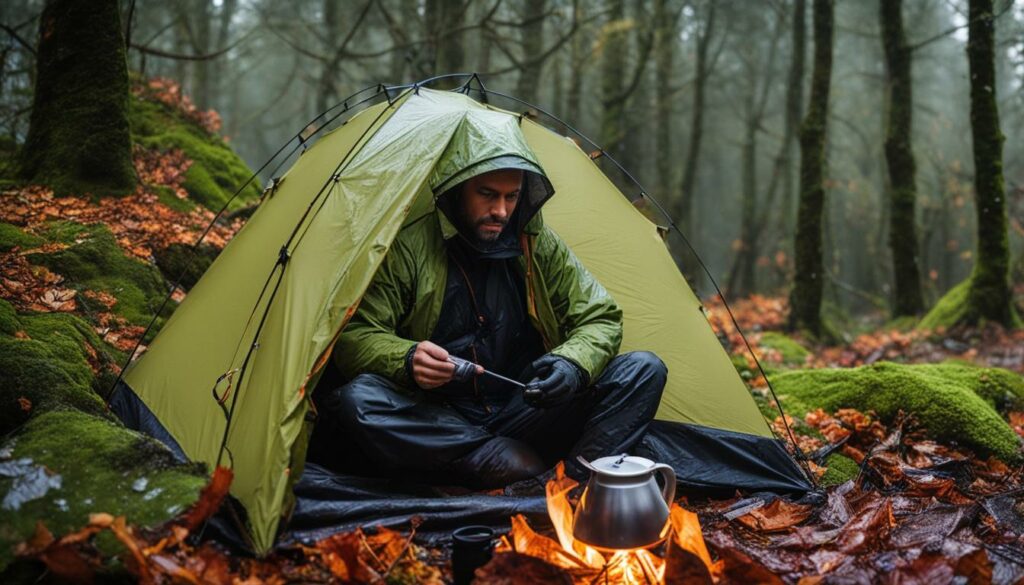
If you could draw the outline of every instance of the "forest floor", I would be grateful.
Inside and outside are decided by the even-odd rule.
[[[418,547],[413,526],[402,532],[374,528],[336,535],[309,546],[293,546],[258,560],[230,554],[213,543],[196,543],[190,536],[217,507],[230,486],[230,473],[174,464],[160,444],[123,428],[107,411],[103,399],[127,354],[143,337],[149,318],[179,274],[186,276],[155,325],[160,327],[218,252],[244,223],[246,207],[260,195],[253,186],[207,236],[197,263],[187,270],[188,252],[246,167],[215,134],[216,117],[194,109],[168,82],[157,81],[135,91],[136,170],[142,182],[136,192],[118,199],[86,194],[58,197],[47,189],[0,179],[0,435],[0,525],[0,579],[31,582],[44,573],[74,581],[115,578],[155,583],[444,582],[451,579],[448,550]],[[660,552],[669,560],[657,571],[668,582],[850,582],[941,583],[961,575],[963,582],[1024,583],[1024,450],[1024,333],[994,326],[931,331],[873,325],[834,344],[818,345],[785,333],[786,298],[755,295],[732,303],[733,314],[748,338],[740,336],[720,301],[707,300],[708,319],[769,421],[795,454],[799,450],[820,489],[797,501],[750,493],[717,500],[680,496],[678,517],[698,520],[703,540],[680,528]],[[596,566],[592,556],[556,545],[551,526],[528,527],[519,518],[480,580],[488,583],[593,582],[622,569]],[[557,484],[572,505],[580,490]],[[772,394],[786,407],[787,420],[779,415]],[[746,347],[748,340],[768,379]]]

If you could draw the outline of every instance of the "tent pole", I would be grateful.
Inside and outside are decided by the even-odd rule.
[[[271,173],[272,177],[288,159],[296,152],[303,142],[302,133],[316,122],[343,103],[344,109],[315,130],[306,140],[314,136],[347,111],[377,97],[384,88],[381,84],[364,88],[351,95],[319,114],[302,127],[294,136],[287,141],[258,169],[250,175],[219,210],[189,249],[189,259],[178,275],[141,335],[121,365],[117,377],[108,390],[106,398],[108,405],[118,384],[122,382],[124,373],[135,357],[142,342],[151,331],[157,320],[166,308],[175,291],[180,287],[181,282],[193,265],[197,256],[198,249],[215,224],[223,215],[228,207],[249,184],[286,150],[289,144],[295,141],[300,141],[279,163]],[[377,89],[375,93],[350,107],[348,101],[372,89]]]

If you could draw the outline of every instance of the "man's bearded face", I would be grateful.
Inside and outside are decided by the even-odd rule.
[[[466,230],[473,234],[482,242],[490,243],[496,241],[507,224],[518,203],[523,179],[523,171],[516,169],[501,169],[476,176],[464,182],[459,204],[460,217]]]

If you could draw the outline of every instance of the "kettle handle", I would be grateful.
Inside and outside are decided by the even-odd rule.
[[[663,481],[663,485],[661,489],[663,498],[670,510],[674,499],[676,488],[676,476],[673,468],[669,464],[659,463],[650,469],[661,474]]]

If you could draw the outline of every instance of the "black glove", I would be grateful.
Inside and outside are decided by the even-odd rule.
[[[548,408],[564,404],[569,401],[580,391],[586,387],[586,381],[584,372],[570,360],[551,354],[546,354],[533,362],[530,367],[535,377],[527,384],[527,388],[524,392],[524,400],[531,406],[542,408]]]

